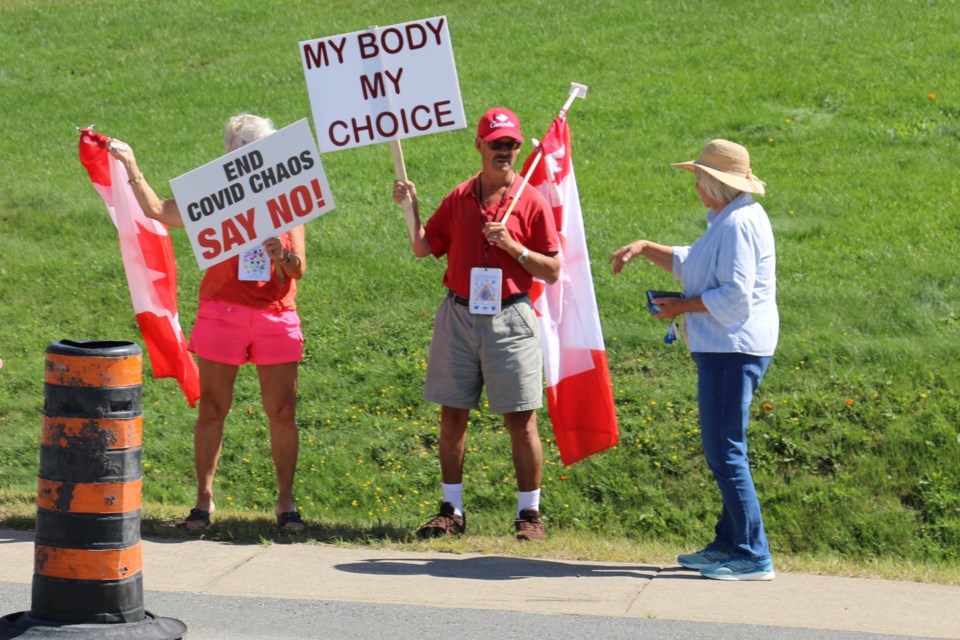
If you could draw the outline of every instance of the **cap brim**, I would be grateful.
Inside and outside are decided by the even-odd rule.
[[[484,141],[489,142],[503,138],[510,138],[522,142],[524,141],[524,137],[518,132],[511,129],[506,129],[499,129],[492,131],[486,136],[482,138]]]

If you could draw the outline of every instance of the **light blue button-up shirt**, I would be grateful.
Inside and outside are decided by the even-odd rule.
[[[776,302],[775,247],[773,232],[766,212],[748,193],[743,193],[719,212],[707,212],[707,231],[689,247],[673,247],[673,277],[683,284],[686,298],[700,296],[708,312],[688,312],[683,315],[683,326],[690,352],[730,352],[764,356],[773,356],[779,336],[779,316]]]

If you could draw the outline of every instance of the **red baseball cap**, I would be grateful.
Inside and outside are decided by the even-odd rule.
[[[503,107],[496,107],[487,111],[479,121],[477,135],[487,142],[506,137],[523,142],[524,138],[521,133],[519,120],[513,112]]]

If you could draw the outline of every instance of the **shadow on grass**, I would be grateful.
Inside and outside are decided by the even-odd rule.
[[[366,526],[349,525],[338,523],[307,521],[307,527],[301,531],[280,530],[274,520],[262,518],[219,517],[214,513],[209,527],[200,530],[184,528],[180,522],[167,519],[145,518],[141,519],[141,536],[152,538],[159,542],[175,543],[183,540],[200,539],[241,544],[286,543],[302,543],[306,542],[364,544],[388,542],[407,542],[413,539],[413,532],[389,525],[377,524]]]
[[[214,513],[209,527],[198,530],[184,528],[180,521],[167,518],[143,517],[140,523],[141,537],[150,538],[157,542],[170,543],[201,539],[210,541],[241,544],[288,543],[302,543],[309,542],[338,544],[342,543],[357,544],[401,543],[412,541],[415,537],[410,530],[388,525],[380,524],[360,526],[326,522],[308,522],[305,530],[297,532],[280,530],[274,520],[266,518],[220,517]],[[35,531],[36,521],[34,516],[3,514],[0,518],[0,528],[29,532]]]

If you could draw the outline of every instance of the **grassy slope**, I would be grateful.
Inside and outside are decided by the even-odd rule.
[[[621,424],[621,446],[564,470],[546,429],[545,509],[556,529],[676,546],[702,542],[719,506],[699,453],[693,369],[682,350],[662,345],[662,326],[645,318],[642,290],[671,286],[665,274],[643,264],[614,279],[604,261],[613,249],[637,237],[687,244],[702,231],[703,220],[689,176],[670,169],[669,162],[690,159],[713,136],[746,143],[770,192],[764,200],[778,238],[782,341],[758,400],[751,449],[772,543],[781,552],[955,563],[960,540],[960,478],[957,255],[956,160],[960,135],[955,2],[798,2],[723,3],[563,2],[452,4],[447,9],[468,121],[496,102],[518,111],[529,136],[544,131],[573,80],[591,87],[571,113],[576,167]],[[146,6],[115,2],[14,2],[0,7],[2,114],[8,130],[0,143],[4,183],[0,196],[0,354],[0,486],[29,497],[35,479],[45,344],[61,338],[138,339],[111,225],[76,160],[74,126],[91,124],[132,143],[150,180],[168,195],[165,181],[219,156],[222,121],[239,110],[268,114],[281,126],[310,114],[295,42],[440,14],[430,3],[292,2],[280,13],[251,2],[170,2]],[[443,264],[410,258],[399,209],[389,201],[390,161],[386,147],[368,147],[323,156],[338,208],[307,228],[311,268],[299,298],[308,342],[300,393],[302,509],[312,519],[396,538],[436,507],[436,410],[419,400],[426,349]],[[147,379],[144,390],[146,501],[162,513],[187,507],[192,494],[191,431],[193,418],[172,381]],[[272,474],[253,370],[240,375],[219,481],[220,505],[244,512],[271,509]],[[478,413],[470,442],[467,494],[476,533],[504,533],[514,496],[509,454],[496,420]],[[469,129],[405,142],[408,174],[418,183],[425,209],[476,168]],[[191,329],[199,277],[183,233],[175,233],[184,329]]]

